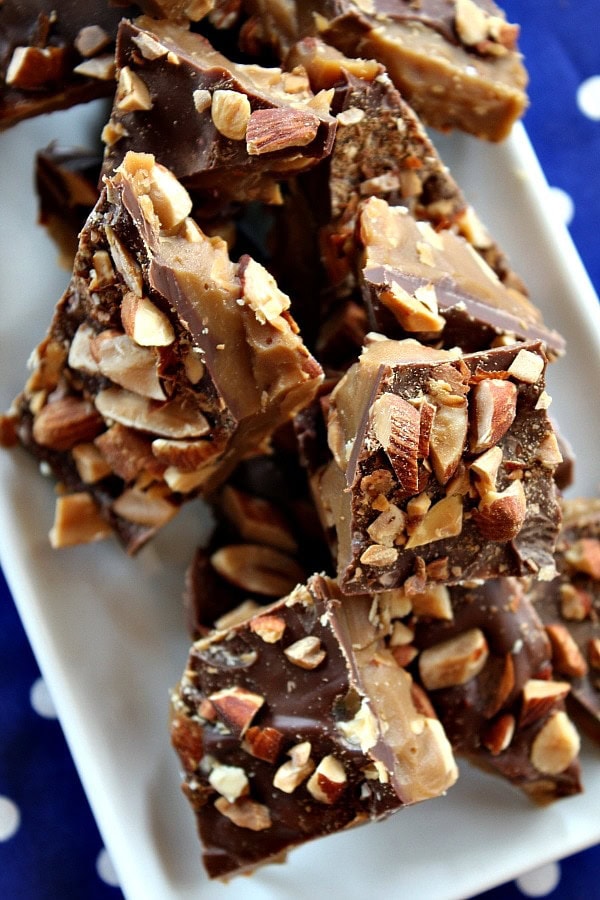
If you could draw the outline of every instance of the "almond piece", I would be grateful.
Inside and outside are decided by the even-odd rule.
[[[565,559],[571,569],[575,571],[588,575],[596,580],[600,580],[600,541],[595,538],[581,538],[570,546],[565,554]]]
[[[542,355],[528,350],[522,349],[517,355],[507,370],[510,375],[520,381],[531,384],[535,384],[543,373],[545,365],[545,360]]]
[[[566,682],[550,681],[539,679],[529,679],[525,684],[522,691],[522,701],[519,722],[521,728],[547,715],[551,708],[564,700],[570,690],[570,684]]]
[[[116,108],[124,112],[130,112],[142,110],[146,111],[151,109],[153,104],[149,91],[145,83],[139,75],[133,71],[127,66],[123,66],[119,72],[118,83],[115,101],[116,103]]]
[[[251,724],[253,719],[265,702],[264,697],[239,686],[232,686],[220,690],[210,695],[208,699],[213,705],[219,717],[237,738],[242,738]]]
[[[112,420],[126,426],[163,437],[174,439],[185,439],[201,437],[210,431],[209,423],[200,411],[192,403],[190,399],[183,397],[176,397],[163,404],[158,405],[147,399],[124,389],[112,387],[100,391],[95,398],[96,409],[106,419]]]
[[[544,725],[533,741],[530,754],[530,761],[535,768],[544,774],[555,776],[564,771],[576,758],[580,749],[580,737],[575,727],[564,711],[557,711]]]
[[[259,109],[251,113],[245,133],[247,151],[249,155],[260,155],[294,147],[303,147],[307,145],[316,137],[320,122],[319,117],[311,109],[297,109],[285,108]]]
[[[251,755],[266,762],[275,763],[281,751],[284,740],[284,734],[274,728],[269,726],[262,728],[256,726],[252,726],[247,729],[241,747]]]
[[[386,454],[400,483],[401,489],[409,494],[415,493],[418,489],[418,451],[420,435],[420,414],[418,410],[401,397],[391,393],[384,393],[373,404],[370,415],[370,428]]]
[[[110,467],[94,443],[85,442],[77,445],[72,448],[72,452],[73,460],[76,466],[78,474],[82,481],[87,484],[94,484],[111,473]]]
[[[498,755],[508,748],[513,738],[516,724],[514,716],[507,714],[501,716],[487,728],[482,736],[482,743],[490,752],[494,756]]]
[[[292,747],[288,752],[290,759],[279,767],[276,772],[273,779],[273,786],[278,789],[288,794],[293,793],[300,784],[312,773],[315,768],[315,764],[310,757],[311,749],[311,744],[307,740]]]
[[[307,791],[319,802],[329,805],[335,804],[347,786],[347,776],[343,765],[334,755],[326,755],[319,763],[317,767],[307,782]]]
[[[50,545],[55,549],[101,540],[112,534],[112,530],[107,521],[102,517],[96,504],[90,495],[86,492],[79,492],[58,497],[56,502],[54,522],[49,534]]]
[[[153,494],[149,491],[145,491],[134,488],[126,489],[113,503],[111,509],[117,515],[139,525],[152,528],[160,528],[176,515],[178,507],[161,496]]]
[[[156,400],[165,400],[166,396],[164,392],[158,375],[156,355],[150,348],[140,346],[128,336],[115,330],[110,329],[101,332],[90,340],[90,351],[101,373],[116,384],[144,397]]]
[[[462,500],[460,495],[451,495],[440,500],[429,509],[422,520],[412,532],[405,546],[410,549],[448,538],[458,536],[462,531]]]
[[[500,447],[494,446],[489,449],[471,463],[469,468],[477,477],[475,486],[480,496],[483,497],[487,494],[496,490],[496,481],[499,469],[503,459],[503,454]]]
[[[469,444],[471,452],[480,453],[497,444],[513,423],[516,414],[517,388],[513,381],[494,378],[487,378],[472,387],[470,396],[469,409],[470,420],[469,437]]]
[[[90,402],[71,396],[66,396],[45,405],[33,420],[33,438],[39,444],[57,451],[67,451],[77,444],[91,441],[102,431],[104,424],[101,417]]]
[[[286,626],[285,620],[279,616],[273,615],[262,615],[255,618],[250,624],[250,630],[255,633],[264,641],[269,644],[276,643],[284,634]]]
[[[590,667],[596,670],[600,670],[600,637],[589,639],[588,648],[588,659]]]
[[[246,130],[251,116],[251,108],[249,100],[245,94],[232,90],[219,89],[214,91],[212,99],[211,114],[215,127],[223,136],[232,140],[243,140],[246,134]]]
[[[427,617],[451,621],[453,618],[453,613],[449,590],[445,585],[439,584],[426,585],[426,591],[411,593],[411,599],[413,614],[419,618]]]
[[[211,771],[208,777],[208,782],[221,796],[225,797],[228,802],[232,803],[239,798],[245,796],[249,793],[249,783],[248,778],[245,772],[241,767],[218,764]]]
[[[295,560],[274,548],[256,544],[245,543],[228,545],[217,550],[211,557],[211,563],[215,570],[226,580],[248,592],[266,596],[280,598],[291,592],[296,585],[304,581],[305,573]]]
[[[215,809],[239,827],[254,831],[262,831],[271,827],[271,819],[268,807],[246,797],[242,797],[231,803],[224,797],[220,797],[214,802]]]
[[[561,614],[563,618],[569,621],[583,621],[590,615],[593,605],[592,596],[588,592],[569,583],[561,584],[559,591]]]
[[[587,674],[588,666],[577,644],[565,626],[557,623],[544,626],[552,647],[552,660],[554,669],[560,674],[576,678],[580,678]]]
[[[419,657],[419,671],[422,682],[427,690],[434,690],[464,684],[479,674],[485,665],[489,654],[488,644],[482,631],[476,627],[448,640],[423,650]]]
[[[144,184],[145,191],[150,198],[155,213],[158,217],[162,230],[171,231],[178,227],[190,214],[192,210],[192,201],[188,192],[171,171],[161,164],[155,162],[149,169]]]
[[[137,344],[144,347],[170,346],[175,341],[175,332],[167,316],[147,298],[131,292],[124,295],[121,307],[121,320],[126,334]]]
[[[522,482],[518,480],[512,482],[503,492],[489,491],[483,497],[478,507],[472,513],[473,518],[482,535],[486,540],[504,542],[514,539],[520,531],[524,523],[527,512],[527,502]]]
[[[293,664],[301,668],[309,670],[315,669],[322,663],[326,656],[326,652],[321,645],[320,639],[310,635],[300,639],[284,648],[283,652],[287,659]]]
[[[298,549],[297,543],[284,516],[274,504],[264,499],[245,492],[227,484],[221,493],[221,505],[224,513],[238,530],[242,538],[250,542],[267,544],[281,550],[291,553],[296,553]]]
[[[436,410],[430,434],[429,449],[429,456],[437,482],[443,485],[449,480],[456,470],[462,458],[465,447],[468,425],[468,412],[467,401],[463,398],[460,403],[453,405],[436,405]]]
[[[5,80],[6,84],[20,90],[29,91],[36,91],[60,80],[64,74],[67,60],[67,49],[51,46],[43,48],[31,46],[17,46],[13,52],[6,70]]]

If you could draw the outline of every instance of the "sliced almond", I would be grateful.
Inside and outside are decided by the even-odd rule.
[[[175,332],[166,314],[161,310],[146,297],[130,292],[124,296],[121,307],[121,320],[126,334],[136,343],[144,347],[170,346],[175,341]]]
[[[376,400],[371,409],[370,420],[370,428],[389,459],[403,491],[412,494],[418,490],[418,453],[420,434],[420,412],[404,399],[392,393],[384,393]]]
[[[429,455],[435,476],[440,484],[446,484],[455,472],[462,458],[465,447],[468,425],[468,411],[467,402],[464,398],[458,405],[437,405],[435,415],[431,429],[429,444]]]
[[[410,549],[440,540],[458,536],[462,531],[462,517],[463,509],[461,495],[451,495],[440,500],[429,509],[422,520],[412,532],[405,546]]]
[[[195,407],[189,398],[177,397],[161,405],[156,404],[146,398],[120,388],[112,387],[100,391],[95,398],[96,409],[105,418],[133,428],[163,437],[174,439],[187,439],[206,435],[210,430],[210,426],[203,414]]]
[[[255,544],[244,543],[229,545],[221,548],[211,555],[211,564],[222,577],[246,591],[267,596],[280,598],[286,595],[298,584],[304,581],[305,573],[295,560],[274,548]]]
[[[67,396],[46,404],[34,418],[32,433],[35,441],[39,444],[58,451],[65,451],[82,442],[90,441],[102,431],[104,423],[93,405],[88,401],[72,396]]]
[[[159,495],[155,495],[147,491],[143,491],[136,488],[131,488],[124,491],[113,503],[111,508],[115,514],[136,524],[152,528],[159,528],[166,524],[178,512],[178,507]]]
[[[144,397],[160,401],[166,399],[157,371],[157,357],[151,349],[141,346],[125,334],[110,329],[101,332],[91,340],[90,349],[101,373],[116,384]]]
[[[474,385],[471,391],[469,405],[470,426],[469,439],[470,450],[474,453],[480,453],[497,444],[511,426],[516,415],[517,388],[514,382],[505,379],[487,378]]]

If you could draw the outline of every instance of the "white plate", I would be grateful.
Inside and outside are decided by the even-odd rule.
[[[53,553],[46,540],[53,513],[53,487],[22,452],[0,453],[1,560],[23,620],[53,698],[84,785],[125,893],[130,900],[179,900],[202,896],[203,900],[275,900],[321,896],[383,900],[402,896],[436,900],[465,897],[600,840],[600,755],[597,747],[583,747],[586,793],[539,810],[504,782],[463,767],[459,783],[447,796],[400,813],[386,822],[322,840],[293,852],[285,866],[272,866],[226,885],[208,882],[202,871],[191,812],[179,790],[178,763],[167,739],[168,691],[183,670],[188,646],[182,623],[180,599],[184,569],[205,526],[199,505],[190,505],[153,544],[131,561],[114,542]],[[600,319],[597,300],[565,229],[553,220],[546,185],[521,127],[506,145],[491,147],[460,136],[438,141],[442,153],[468,195],[529,285],[549,324],[566,335],[569,355],[551,368],[550,389],[555,401],[552,410],[578,454],[577,483],[571,494],[598,491],[596,456],[600,435],[595,397],[600,379]],[[34,227],[35,205],[30,183],[33,152],[53,138],[83,143],[93,131],[97,111],[93,107],[29,121],[0,136],[0,276],[2,315],[0,354],[0,405],[5,409],[25,381],[25,358],[44,333],[68,275],[56,268],[56,251],[41,229]]]

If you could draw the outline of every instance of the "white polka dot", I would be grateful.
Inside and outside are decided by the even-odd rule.
[[[5,841],[11,838],[15,834],[19,827],[20,823],[20,813],[16,804],[11,800],[4,796],[0,796],[0,841]]]
[[[595,121],[600,121],[600,75],[595,75],[582,82],[577,91],[577,103],[580,110],[585,116]]]
[[[557,187],[551,187],[551,200],[555,213],[565,225],[569,225],[573,219],[574,213],[574,204],[570,195],[562,189]]]
[[[96,862],[96,870],[101,880],[110,886],[115,887],[119,887],[119,881],[112,862],[107,850],[103,847],[98,856]]]
[[[541,897],[550,894],[556,887],[560,881],[561,873],[560,864],[553,862],[524,874],[524,875],[517,879],[516,884],[519,889],[525,896],[532,897]]]
[[[46,685],[42,678],[38,678],[31,687],[30,696],[31,705],[37,714],[46,718],[56,718],[56,711]]]

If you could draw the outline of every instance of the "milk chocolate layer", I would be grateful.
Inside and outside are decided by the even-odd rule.
[[[351,605],[341,603],[334,583],[316,575],[285,598],[233,628],[215,633],[193,644],[184,675],[172,699],[172,740],[183,765],[183,789],[194,810],[209,876],[218,877],[249,870],[306,841],[385,817],[401,807],[442,794],[456,779],[456,768],[445,736],[437,720],[419,711],[412,696],[411,679],[385,645],[385,631],[369,622],[372,598],[358,596]]]
[[[546,411],[548,397],[544,389],[545,357],[540,343],[529,342],[466,355],[425,347],[415,341],[385,341],[374,336],[359,360],[337,385],[329,400],[328,440],[333,460],[312,476],[326,525],[336,529],[338,574],[344,593],[385,590],[408,583],[418,586],[433,578],[450,584],[505,575],[533,574],[548,581],[555,573],[553,553],[560,521],[553,474],[561,455]]]
[[[320,367],[308,353],[287,310],[289,301],[263,267],[248,256],[236,265],[230,261],[224,241],[207,237],[189,217],[191,199],[181,184],[149,155],[131,153],[107,184],[82,233],[71,282],[58,305],[48,335],[36,352],[34,372],[13,411],[22,443],[47,464],[72,495],[87,492],[132,553],[175,513],[184,499],[214,490],[236,465],[312,399],[322,378]],[[56,525],[53,540],[61,546],[61,526]],[[62,498],[61,508],[73,501]]]
[[[120,163],[128,150],[150,152],[188,187],[211,197],[280,202],[278,181],[314,166],[330,153],[337,122],[329,115],[329,99],[326,95],[314,96],[305,75],[232,62],[215,50],[205,38],[173,23],[141,17],[135,22],[123,21],[119,29],[116,58],[120,73],[114,107],[103,137],[107,143],[104,171],[109,172]]]

